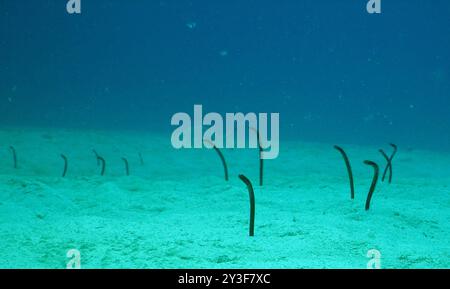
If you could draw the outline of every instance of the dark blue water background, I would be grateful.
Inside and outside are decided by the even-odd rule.
[[[365,11],[366,0],[341,1],[331,0],[258,0],[192,1],[172,0],[156,1],[82,0],[82,15],[70,15],[65,12],[66,0],[29,1],[0,0],[0,126],[42,126],[93,129],[128,129],[169,132],[171,114],[181,111],[192,112],[193,104],[204,104],[204,111],[229,112],[281,112],[281,138],[342,143],[381,144],[392,141],[413,148],[450,149],[450,0],[382,0],[382,15],[370,15]]]

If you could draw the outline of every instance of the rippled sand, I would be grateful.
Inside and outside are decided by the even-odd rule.
[[[384,169],[386,163],[377,150],[382,147],[390,153],[390,146],[369,147],[340,144],[346,149],[355,171],[356,199],[350,200],[348,177],[343,160],[332,144],[321,144],[281,141],[280,158],[265,162],[265,185],[258,187],[258,150],[223,150],[230,172],[230,182],[224,182],[221,161],[213,150],[172,150],[169,136],[138,133],[24,129],[1,129],[0,137],[0,268],[65,268],[68,260],[65,253],[72,248],[81,251],[81,268],[367,268],[367,252],[372,249],[380,251],[382,268],[450,268],[450,154],[401,148],[393,163],[394,175],[393,184],[379,183],[373,197],[370,212],[363,209],[373,174],[372,169],[362,163],[367,159],[375,161]],[[256,206],[255,237],[248,237],[249,197],[245,185],[236,177],[244,173],[255,185]],[[106,174],[102,177],[92,149],[106,159]],[[63,162],[60,153],[67,155],[69,163],[67,176],[62,179]],[[17,149],[18,169],[13,169],[10,144]],[[126,177],[122,156],[129,160],[131,176]],[[140,162],[139,153],[143,155],[144,165]]]

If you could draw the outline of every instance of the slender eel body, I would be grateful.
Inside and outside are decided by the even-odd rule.
[[[104,176],[105,172],[106,164],[104,158],[100,156],[97,157],[97,158],[100,163],[102,167],[101,172],[101,176]]]
[[[261,145],[261,140],[259,130],[258,130],[255,128],[251,127],[250,129],[256,133],[257,137],[258,146],[259,152],[259,186],[263,186],[263,171],[264,167],[263,150],[264,150],[262,144]]]
[[[220,158],[224,169],[224,176],[226,181],[228,181],[229,180],[228,169],[225,158],[220,150],[214,145],[213,147],[216,152]]]
[[[263,170],[264,166],[263,153],[263,149],[260,140],[260,136],[258,131],[257,136],[258,134],[258,139],[259,157],[259,165],[260,163],[259,170],[259,185],[262,186],[263,186]]]
[[[63,170],[62,177],[65,177],[67,173],[68,167],[68,160],[66,156],[62,154],[61,155],[61,156],[64,161],[64,166]]]
[[[97,163],[97,166],[101,165],[100,164],[99,155],[95,149],[92,150],[95,155]]]
[[[224,170],[224,175],[225,181],[228,181],[229,179],[228,168],[225,157],[224,156],[220,150],[212,141],[206,140],[204,141],[208,143],[213,147],[213,148],[216,152],[221,160]]]
[[[12,146],[9,147],[12,153],[13,159],[13,165],[14,169],[17,169],[18,165],[17,162],[17,154],[15,148]]]
[[[373,194],[374,190],[375,191],[378,180],[379,174],[379,166],[374,162],[366,160],[364,163],[365,164],[373,167],[374,171],[374,174],[371,186],[366,200],[365,209],[366,211],[370,209],[370,204]]]
[[[126,175],[128,176],[130,175],[129,166],[128,160],[126,158],[122,158],[122,161],[123,159],[125,165]]]
[[[379,151],[383,156],[385,159],[387,163],[385,170],[382,177],[382,182],[386,181],[385,180],[386,175],[388,170],[389,170],[390,175],[390,179],[392,175],[392,167],[390,158],[381,148]]]
[[[250,201],[250,219],[249,232],[249,236],[254,236],[254,230],[255,210],[255,200],[253,187],[249,179],[243,175],[239,175],[239,177],[246,185],[249,193]]]
[[[389,179],[389,183],[392,183],[392,161],[396,154],[398,149],[397,145],[396,145],[392,143],[390,144],[393,148],[393,152],[391,156],[391,157],[388,158],[387,162],[388,162],[385,169],[382,178],[383,183],[384,181],[388,170],[388,168],[390,172]]]
[[[354,184],[354,180],[351,165],[348,157],[345,151],[340,147],[336,145],[336,146],[333,147],[340,152],[343,158],[346,165],[347,170],[349,178],[350,183],[351,199],[354,199],[355,193]]]

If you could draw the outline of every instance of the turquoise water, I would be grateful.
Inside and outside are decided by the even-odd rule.
[[[355,199],[350,198],[349,180],[342,157],[330,144],[284,141],[278,159],[264,161],[264,186],[259,186],[259,163],[257,150],[222,150],[228,165],[230,179],[226,183],[220,160],[213,150],[175,150],[167,145],[167,135],[120,132],[34,129],[0,130],[0,141],[15,142],[19,167],[14,168],[10,152],[2,150],[0,157],[6,164],[0,168],[0,186],[2,193],[0,204],[1,230],[1,268],[64,268],[75,257],[66,255],[69,250],[79,250],[81,268],[367,268],[370,259],[367,255],[372,249],[380,253],[381,268],[447,268],[450,251],[448,236],[450,221],[448,187],[450,154],[401,148],[393,162],[393,183],[379,181],[371,201],[369,211],[365,211],[365,203],[373,175],[372,168],[362,163],[366,158],[384,166],[385,162],[377,147],[344,144],[352,165],[355,184]],[[247,176],[254,185],[255,211],[254,237],[249,237],[249,194],[245,185],[238,178],[239,173]],[[106,160],[105,176],[101,176],[92,147]],[[58,153],[64,153],[68,159],[67,175],[62,179],[64,163]],[[122,157],[128,158],[131,175],[127,177]]]
[[[382,14],[368,14],[365,1],[189,1],[82,1],[81,14],[68,14],[65,1],[23,1],[4,0],[0,2],[0,174],[0,268],[65,268],[75,258],[67,251],[81,255],[81,268],[366,268],[369,263],[384,268],[449,268],[450,251],[449,236],[450,130],[450,3],[446,1],[382,1]],[[213,149],[174,149],[172,117],[181,112],[192,118],[192,144],[195,138],[194,105],[202,105],[204,114],[215,113],[225,119],[227,113],[279,114],[279,127],[270,121],[268,130],[279,128],[279,156],[264,160],[264,184],[260,187],[260,162],[258,148],[221,148],[230,176],[226,182],[221,160]],[[238,176],[243,173],[253,183],[256,209],[254,236],[249,237],[249,192]],[[392,142],[399,148],[392,162],[392,183],[380,180],[387,164],[379,150],[392,154]],[[355,198],[351,200],[349,179],[343,158],[333,145],[343,146],[348,155],[354,177]],[[375,161],[380,171],[368,212],[364,208],[375,171],[365,161]],[[276,137],[273,133],[264,134],[260,123],[247,124],[245,140],[250,141],[256,127],[261,136]],[[102,167],[93,150],[106,161],[103,176]],[[67,158],[67,171],[63,178],[64,162],[61,153]],[[210,137],[200,134],[200,141],[208,142]],[[203,134],[212,124],[202,126]]]

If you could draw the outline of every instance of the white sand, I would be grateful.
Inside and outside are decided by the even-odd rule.
[[[382,268],[450,268],[450,154],[401,149],[393,162],[394,184],[379,183],[369,212],[364,211],[365,200],[372,178],[372,169],[361,162],[366,159],[375,160],[384,169],[385,161],[378,152],[379,147],[361,147],[343,144],[353,165],[356,185],[356,200],[350,200],[348,177],[342,158],[332,145],[281,141],[280,158],[265,162],[265,186],[258,187],[258,150],[223,150],[230,169],[230,182],[224,182],[221,162],[213,150],[173,150],[168,136],[137,133],[20,129],[0,129],[0,268],[66,268],[66,252],[73,247],[81,252],[81,267],[89,268],[366,268],[368,249],[380,250]],[[256,204],[255,238],[248,237],[249,199],[246,187],[236,176],[241,173],[247,175],[255,184]],[[101,177],[92,151],[94,147],[107,161],[106,176]],[[63,163],[59,153],[65,153],[70,161],[67,178],[61,178]],[[9,144],[17,148],[19,169],[13,169]],[[121,157],[128,157],[132,176],[126,178]],[[138,152],[143,154],[145,164],[140,166]],[[383,147],[390,154],[390,146]]]

